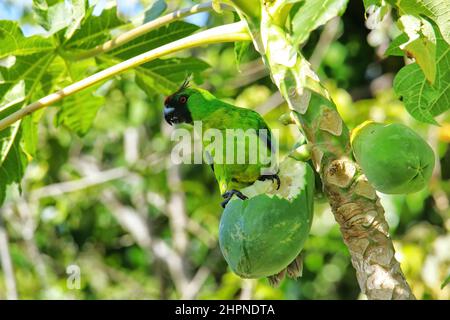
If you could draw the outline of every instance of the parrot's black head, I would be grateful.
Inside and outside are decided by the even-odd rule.
[[[188,107],[188,103],[189,95],[185,90],[189,84],[189,80],[185,80],[181,87],[174,93],[166,98],[164,102],[164,117],[167,123],[171,125],[174,123],[187,123],[192,124],[193,122],[191,113]]]

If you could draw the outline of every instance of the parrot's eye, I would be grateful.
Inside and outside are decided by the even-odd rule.
[[[182,104],[185,104],[187,101],[187,97],[186,96],[182,96],[179,98],[179,102]]]

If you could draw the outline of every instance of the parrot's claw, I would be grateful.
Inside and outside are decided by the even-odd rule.
[[[263,175],[258,178],[258,180],[263,181],[267,180],[271,180],[273,183],[275,179],[277,183],[277,191],[280,188],[281,182],[279,177],[278,174],[274,174],[270,175]]]
[[[239,191],[234,189],[231,190],[226,192],[221,196],[225,199],[221,204],[222,208],[225,208],[226,206],[233,196],[234,195],[235,195],[241,199],[244,200],[248,199],[248,197],[243,194]]]

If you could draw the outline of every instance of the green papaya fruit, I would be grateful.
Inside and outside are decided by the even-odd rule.
[[[291,158],[286,158],[280,165],[279,175],[281,183],[280,189],[276,191],[276,184],[269,181],[257,181],[252,185],[240,191],[249,198],[244,201],[236,197],[229,202],[222,215],[219,228],[219,244],[226,261],[234,273],[243,278],[259,278],[277,274],[289,265],[299,254],[309,233],[312,221],[314,197],[314,172],[308,164]]]
[[[378,191],[388,194],[405,194],[419,191],[426,186],[431,176],[435,162],[435,158],[432,148],[415,131],[402,124],[385,124],[368,121],[366,121],[352,131],[351,138],[352,149],[356,160],[362,169],[368,180],[374,187]]]

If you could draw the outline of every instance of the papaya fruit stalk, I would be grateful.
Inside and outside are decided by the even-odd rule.
[[[413,294],[395,257],[395,252],[384,215],[384,210],[373,188],[368,182],[357,163],[352,160],[349,131],[336,109],[326,90],[322,87],[317,76],[299,50],[292,44],[290,36],[284,25],[283,19],[278,19],[274,13],[284,11],[280,7],[274,11],[272,6],[278,1],[262,1],[259,25],[250,19],[247,22],[255,47],[261,54],[275,84],[288,103],[297,124],[304,133],[311,147],[311,155],[316,171],[320,174],[324,190],[336,220],[340,226],[344,241],[349,250],[361,291],[370,299],[415,299]],[[242,14],[241,19],[247,18]]]

